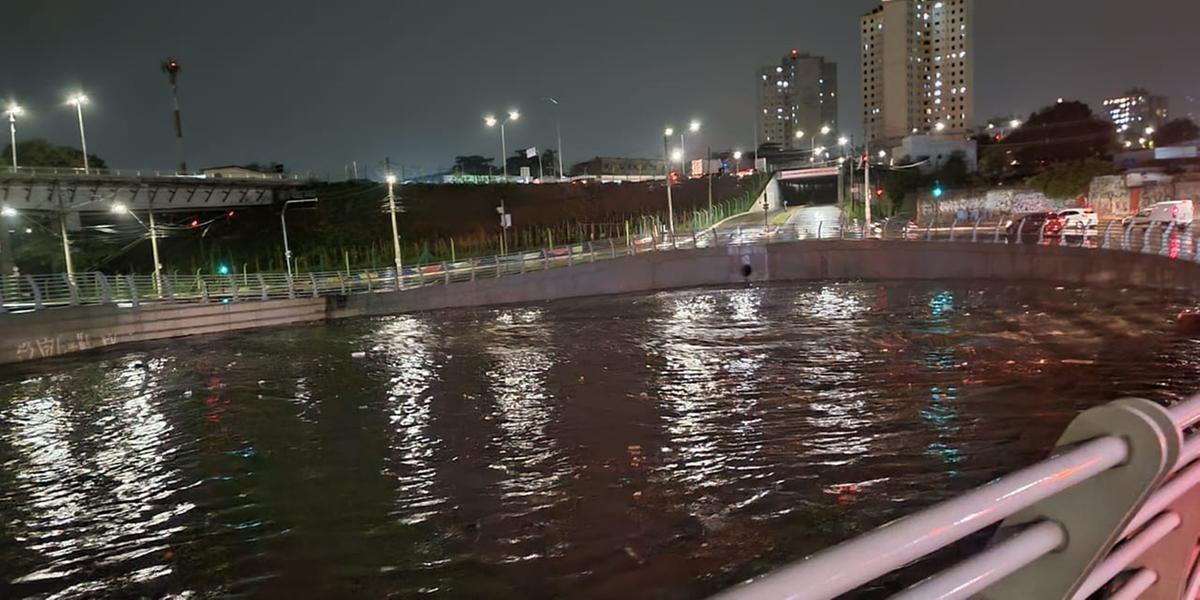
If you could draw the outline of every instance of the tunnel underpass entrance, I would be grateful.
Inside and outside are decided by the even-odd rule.
[[[784,205],[789,207],[807,205],[830,205],[838,203],[839,166],[796,169],[783,170],[778,173],[781,197]]]
[[[819,205],[837,205],[838,199],[837,178],[829,179],[814,179],[794,181],[780,181],[780,188],[781,196],[784,206],[789,207]]]

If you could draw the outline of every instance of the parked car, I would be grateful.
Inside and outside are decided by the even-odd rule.
[[[1058,217],[1064,221],[1064,230],[1067,235],[1071,234],[1090,233],[1098,227],[1098,217],[1094,209],[1090,208],[1071,208],[1058,211]]]
[[[1191,201],[1162,201],[1141,210],[1134,216],[1125,218],[1121,223],[1125,226],[1132,225],[1139,228],[1148,226],[1168,223],[1181,228],[1191,225],[1194,215],[1194,208]]]
[[[1062,234],[1065,221],[1054,212],[1038,212],[1019,215],[1009,222],[1006,229],[1007,240],[1011,243],[1019,240],[1024,243],[1035,243],[1044,238],[1056,238]]]

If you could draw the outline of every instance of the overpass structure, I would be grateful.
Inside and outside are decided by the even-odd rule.
[[[222,211],[245,207],[272,205],[292,200],[314,198],[313,185],[294,176],[264,173],[257,176],[221,176],[182,174],[155,171],[42,168],[22,168],[0,171],[0,210],[7,215],[25,212],[53,213],[58,215],[61,234],[65,241],[68,232],[80,229],[82,214],[108,212],[118,205],[126,210],[147,213]],[[0,221],[0,274],[8,275],[13,267],[8,227]],[[69,256],[69,246],[64,240],[64,252]]]
[[[260,177],[237,177],[178,174],[167,172],[131,170],[91,170],[86,173],[79,169],[22,168],[15,171],[0,171],[0,206],[15,210],[79,213],[109,211],[113,203],[120,203],[132,210],[171,212],[222,210],[239,207],[268,205],[290,199],[312,198],[312,185],[295,177],[278,174],[264,174]]]

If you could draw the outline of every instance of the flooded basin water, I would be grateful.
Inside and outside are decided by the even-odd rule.
[[[215,596],[274,597],[699,598],[1044,457],[1067,422],[1083,409],[1129,394],[1169,403],[1195,390],[1198,342],[1173,335],[1173,315],[1189,301],[1157,292],[1078,290],[1043,286],[993,287],[962,283],[839,283],[705,289],[392,317],[176,340],[0,369],[0,597]]]

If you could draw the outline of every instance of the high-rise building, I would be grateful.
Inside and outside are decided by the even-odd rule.
[[[762,67],[758,72],[757,83],[759,105],[758,116],[759,144],[776,144],[786,148],[808,147],[810,142],[808,136],[816,134],[824,127],[837,131],[837,65],[820,57],[792,50],[779,64]]]
[[[1120,140],[1129,144],[1140,143],[1143,147],[1150,136],[1146,128],[1159,128],[1168,120],[1168,100],[1165,96],[1153,95],[1143,88],[1133,88],[1119,97],[1103,100],[1104,109],[1117,128]]]
[[[883,0],[882,5],[861,18],[864,126],[869,140],[895,142],[908,135],[921,134],[964,135],[971,129],[974,114],[973,0]]]

